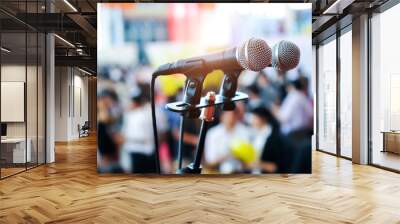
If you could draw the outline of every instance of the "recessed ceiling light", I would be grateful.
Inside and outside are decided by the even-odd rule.
[[[356,0],[337,0],[326,9],[322,14],[326,15],[327,14],[342,14],[344,9],[353,3]]]
[[[90,76],[93,75],[91,73],[85,70],[78,67],[78,71],[79,70],[84,73]]]
[[[64,4],[65,2],[73,11],[78,12],[78,11],[68,0],[64,0]]]
[[[1,49],[0,47],[1,51],[3,51],[7,53],[10,53],[12,51],[4,47],[1,47]]]
[[[53,35],[65,43],[73,48],[75,48],[75,45],[74,45],[70,42],[60,36],[56,34]]]

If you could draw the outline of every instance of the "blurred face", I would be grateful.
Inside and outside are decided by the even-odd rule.
[[[254,128],[259,129],[263,127],[264,125],[265,127],[266,121],[264,119],[257,115],[253,114],[251,117],[251,126]]]
[[[268,78],[264,75],[260,75],[260,76],[257,81],[257,84],[262,87],[264,87],[268,85],[269,83]]]
[[[113,107],[114,102],[112,98],[108,96],[102,96],[104,97],[100,97],[98,101],[99,102],[98,105],[103,109],[108,109],[112,107]]]
[[[252,100],[258,99],[259,98],[259,94],[258,96],[257,94],[253,92],[249,92],[248,96],[249,94],[249,99]]]
[[[286,88],[287,92],[289,92],[296,89],[295,88],[292,84],[289,84]]]
[[[224,111],[221,117],[221,121],[226,128],[229,129],[233,128],[235,126],[237,119],[236,115],[234,111]]]
[[[103,96],[98,99],[97,107],[98,109],[98,120],[104,122],[108,122],[110,119],[109,108],[111,107],[112,101],[109,96]]]
[[[134,110],[140,107],[141,105],[135,101],[133,100],[131,101],[131,105],[130,109]]]

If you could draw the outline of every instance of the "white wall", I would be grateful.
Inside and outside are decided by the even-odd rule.
[[[78,124],[83,125],[85,121],[88,121],[88,78],[81,72],[78,69],[70,67],[56,67],[56,80],[55,87],[56,85],[55,98],[55,116],[56,121],[55,124],[56,126],[55,141],[67,141],[79,138],[78,128]]]
[[[65,67],[56,67],[55,70],[55,141],[68,141],[68,128],[69,106],[68,102],[69,98],[68,94],[69,92],[70,77],[69,76],[69,68]]]
[[[78,132],[78,124],[83,125],[85,121],[88,121],[88,80],[87,76],[83,77],[81,72],[77,73],[75,73],[79,70],[74,70],[73,90],[75,90],[71,93],[74,95],[70,97],[75,101],[70,103],[72,107],[73,105],[73,108],[71,108],[72,113],[71,126],[71,130],[70,135],[74,138],[78,138],[79,133]]]

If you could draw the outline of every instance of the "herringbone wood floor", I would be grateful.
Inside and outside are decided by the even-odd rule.
[[[350,161],[336,158],[316,151],[313,155],[313,175],[294,175],[283,177],[275,175],[263,176],[195,177],[184,178],[171,176],[158,178],[154,176],[144,177],[120,175],[97,175],[96,170],[96,141],[91,136],[80,141],[57,145],[57,163],[40,167],[7,179],[0,181],[0,223],[178,223],[400,223],[400,175],[368,166],[352,165]]]

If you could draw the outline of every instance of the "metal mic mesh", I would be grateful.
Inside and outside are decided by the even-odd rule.
[[[300,56],[300,50],[297,45],[291,42],[283,40],[276,44],[274,46],[272,50],[273,51],[272,60],[272,66],[277,69],[282,71],[286,71],[290,70],[294,68],[299,64]]]
[[[272,57],[272,53],[271,49],[265,41],[261,39],[251,38],[239,47],[237,48],[236,57],[239,64],[245,69],[255,71],[260,71],[266,67],[271,64]]]

